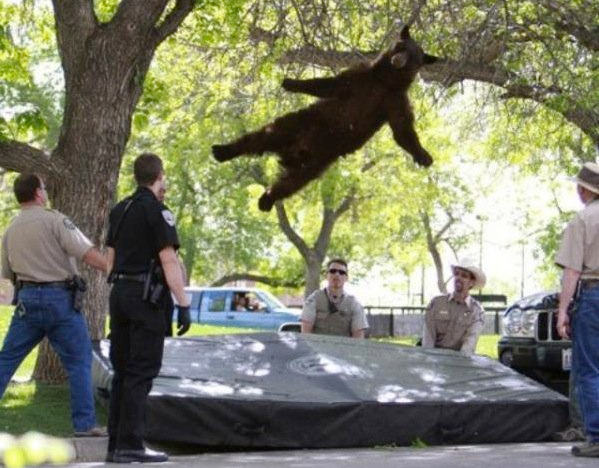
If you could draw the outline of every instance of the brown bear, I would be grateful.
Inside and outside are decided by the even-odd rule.
[[[414,118],[408,98],[408,89],[420,68],[426,64],[434,63],[438,58],[424,53],[420,46],[411,39],[408,26],[403,26],[399,41],[371,62],[359,64],[344,71],[335,77],[304,80],[285,79],[282,84],[285,90],[313,95],[321,99],[308,107],[282,116],[259,130],[245,135],[232,143],[212,146],[213,154],[218,161],[226,161],[243,154],[278,153],[283,170],[276,182],[266,190],[259,200],[259,209],[268,212],[276,201],[292,195],[318,176],[339,157],[358,150],[384,123],[388,122],[398,145],[411,154],[416,163],[426,167],[432,164],[432,158],[421,145],[414,128]]]

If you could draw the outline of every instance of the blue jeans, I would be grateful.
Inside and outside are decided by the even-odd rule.
[[[575,386],[586,435],[594,442],[599,442],[599,288],[586,288],[581,293],[573,324],[573,345],[572,366],[574,373]]]
[[[22,361],[39,342],[46,336],[60,358],[69,378],[71,411],[73,426],[75,431],[86,431],[96,425],[95,407],[91,377],[91,362],[92,358],[91,343],[84,317],[73,309],[71,292],[63,288],[25,287],[19,291],[18,300],[25,310],[20,312],[20,306],[15,309],[0,355],[0,399],[2,396],[11,378]]]

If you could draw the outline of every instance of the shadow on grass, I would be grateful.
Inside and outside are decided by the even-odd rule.
[[[13,383],[9,385],[0,403],[0,432],[6,432],[17,435],[33,430],[46,434],[61,437],[67,437],[72,435],[71,412],[68,385],[48,385],[29,381],[25,383]],[[100,425],[106,425],[106,411],[100,406],[96,405],[97,420]]]

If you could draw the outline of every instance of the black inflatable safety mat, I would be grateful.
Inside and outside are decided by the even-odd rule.
[[[568,402],[561,395],[487,357],[477,356],[467,357],[456,352],[386,344],[368,340],[290,333],[254,333],[249,334],[166,339],[162,371],[154,383],[147,410],[147,438],[151,440],[223,448],[287,448],[354,447],[390,444],[410,445],[419,439],[428,444],[461,444],[523,442],[549,440],[553,433],[564,428],[568,422]],[[110,389],[111,372],[108,357],[109,342],[103,341],[95,346],[94,381],[99,395],[107,395]]]

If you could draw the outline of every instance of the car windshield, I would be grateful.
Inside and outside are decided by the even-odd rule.
[[[270,309],[285,309],[286,307],[275,297],[268,292],[264,291],[261,291],[257,293],[257,294],[261,301],[265,302]]]

